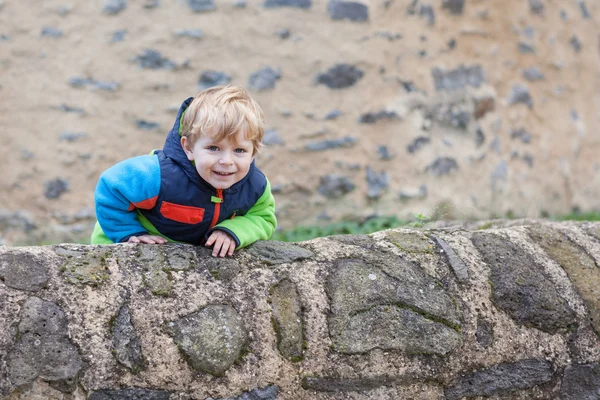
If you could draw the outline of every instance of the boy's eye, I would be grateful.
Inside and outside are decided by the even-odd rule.
[[[218,147],[216,146],[210,146],[206,148],[210,151],[217,151],[218,149]]]
[[[245,153],[246,151],[246,150],[242,148],[238,148],[234,150],[237,153]]]

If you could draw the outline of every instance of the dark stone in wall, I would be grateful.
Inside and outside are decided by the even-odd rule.
[[[512,105],[520,103],[525,104],[530,108],[533,108],[533,100],[530,94],[529,90],[526,85],[520,84],[516,84],[512,86],[512,87],[507,99],[509,105]]]
[[[192,11],[197,13],[211,11],[216,10],[216,7],[214,3],[214,0],[187,0],[187,3],[189,7]]]
[[[115,351],[116,360],[135,373],[144,368],[144,362],[139,338],[131,319],[131,315],[128,306],[125,305],[120,308],[118,315],[115,319],[112,331],[113,335],[113,343]]]
[[[416,138],[407,146],[407,151],[412,154],[424,147],[427,144],[431,142],[431,138],[424,136],[420,136]]]
[[[221,71],[209,70],[205,70],[207,71],[203,71],[198,80],[199,88],[202,90],[206,89],[210,87],[221,85],[225,85],[231,82],[231,76]]]
[[[318,189],[317,189],[320,194],[328,198],[338,198],[350,192],[355,189],[355,186],[350,179],[344,176],[335,175],[329,174],[331,175],[322,176],[320,179],[320,183]]]
[[[287,7],[300,8],[307,9],[312,6],[312,0],[265,0],[264,7],[268,8]]]
[[[0,255],[0,280],[9,287],[16,289],[30,291],[34,292],[39,290],[46,286],[50,277],[44,260],[32,254],[26,253],[12,253],[8,252]]]
[[[69,182],[66,180],[61,178],[58,178],[45,182],[45,188],[44,193],[46,198],[51,199],[55,199],[60,197],[64,192],[68,191],[69,186]]]
[[[263,263],[270,266],[300,261],[311,258],[315,255],[311,251],[291,243],[270,240],[268,241],[258,241],[248,247],[248,253],[254,257],[258,258]]]
[[[369,112],[364,114],[360,116],[358,121],[361,123],[370,124],[376,123],[377,121],[386,119],[387,120],[395,120],[399,119],[398,115],[393,111],[382,110],[377,112]]]
[[[486,319],[479,316],[477,320],[477,324],[476,337],[477,341],[482,347],[486,348],[490,347],[493,343],[493,326],[491,322]]]
[[[127,6],[127,1],[125,0],[104,0],[104,5],[102,11],[106,14],[111,15],[115,15],[119,13],[124,10]]]
[[[328,13],[332,20],[342,20],[346,19],[357,22],[361,22],[368,21],[369,17],[368,8],[365,4],[359,2],[338,0],[330,0],[328,4]]]
[[[370,167],[367,167],[366,173],[367,189],[367,197],[370,199],[378,199],[387,189],[389,185],[390,181],[390,177],[388,171],[381,171],[379,174]]]
[[[243,392],[240,396],[225,398],[221,399],[208,398],[204,400],[277,400],[279,392],[279,387],[275,385],[271,385],[263,388],[257,388],[247,392]]]
[[[432,234],[431,237],[437,244],[441,249],[441,251],[450,265],[455,275],[460,282],[464,282],[468,281],[469,277],[469,273],[468,268],[460,258],[456,254],[449,244],[442,239]]]
[[[600,398],[600,363],[568,366],[564,371],[560,393],[561,400],[596,400]]]
[[[452,70],[445,71],[436,67],[432,71],[436,90],[440,91],[445,90],[450,90],[463,89],[469,86],[479,88],[485,81],[484,73],[480,65],[475,65],[470,67],[462,66]]]
[[[88,400],[170,400],[171,392],[160,390],[154,390],[134,388],[127,388],[129,389],[115,390],[101,390],[93,392],[90,396]]]
[[[487,369],[478,371],[459,379],[445,389],[446,400],[458,400],[464,397],[483,396],[490,396],[498,394],[507,394],[519,390],[530,388],[548,382],[552,379],[552,366],[548,361],[541,359],[530,359],[511,363],[499,364]]]
[[[544,74],[542,73],[540,69],[535,66],[533,66],[528,68],[523,71],[523,77],[529,81],[533,82],[535,81],[544,80],[545,78]]]
[[[352,137],[342,137],[342,138],[326,140],[316,142],[312,142],[305,145],[304,149],[308,151],[321,151],[338,148],[342,148],[351,147],[356,144],[356,139]]]
[[[279,350],[282,356],[293,361],[299,361],[303,358],[304,335],[302,307],[299,294],[296,285],[286,279],[271,287],[270,301],[274,323],[276,328],[277,344]]]
[[[142,69],[176,69],[176,64],[167,58],[163,57],[161,53],[155,50],[149,49],[145,49],[142,53],[134,58],[134,61],[138,63]]]
[[[383,386],[390,386],[396,384],[397,378],[385,376],[357,379],[348,379],[324,377],[314,377],[310,376],[304,378],[302,381],[302,388],[309,390],[313,390],[321,392],[357,392],[371,390]]]
[[[438,158],[431,164],[426,167],[425,170],[431,172],[434,176],[438,177],[442,176],[447,175],[454,170],[458,170],[459,169],[457,161],[453,158],[447,157]]]
[[[250,75],[248,82],[249,88],[254,90],[261,91],[270,90],[275,88],[276,81],[280,79],[281,75],[280,71],[270,67],[266,67],[262,69],[257,71]]]
[[[499,308],[504,311],[519,324],[532,326],[545,332],[553,334],[576,322],[576,317],[574,312],[560,295],[552,281],[543,273],[543,267],[535,263],[531,256],[513,244],[497,235],[477,232],[472,237],[473,244],[481,254],[491,270],[490,278],[493,302]]]
[[[442,0],[442,8],[446,9],[451,13],[457,15],[463,14],[462,13],[464,8],[465,0]]]
[[[364,76],[364,72],[352,65],[346,64],[337,64],[326,72],[317,76],[317,84],[323,84],[332,89],[340,89],[347,88],[353,85]]]
[[[543,15],[544,13],[544,3],[540,0],[528,0],[529,6],[531,13],[539,15]]]

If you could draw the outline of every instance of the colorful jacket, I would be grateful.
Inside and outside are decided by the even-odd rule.
[[[181,121],[183,114],[193,99],[189,98],[182,104],[173,127],[168,135],[163,149],[150,154],[127,159],[106,170],[100,177],[95,193],[96,213],[98,220],[91,239],[92,244],[125,242],[132,236],[151,234],[163,236],[169,240],[194,244],[203,244],[213,230],[219,229],[228,233],[236,240],[236,248],[244,247],[256,241],[269,239],[277,226],[274,211],[274,200],[268,180],[253,162],[247,175],[228,189],[216,189],[201,178],[195,167],[188,159],[181,145]]]

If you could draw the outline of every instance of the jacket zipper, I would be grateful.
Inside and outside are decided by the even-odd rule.
[[[217,189],[216,194],[216,198],[213,196],[210,200],[215,203],[215,207],[214,212],[213,219],[209,228],[210,229],[211,229],[217,224],[220,214],[220,206],[223,201],[223,196],[222,189]]]

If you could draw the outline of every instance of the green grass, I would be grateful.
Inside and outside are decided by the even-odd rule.
[[[561,216],[557,216],[552,218],[552,219],[560,221],[572,220],[579,221],[586,221],[595,222],[600,221],[600,211],[591,211],[589,212],[574,212]]]

